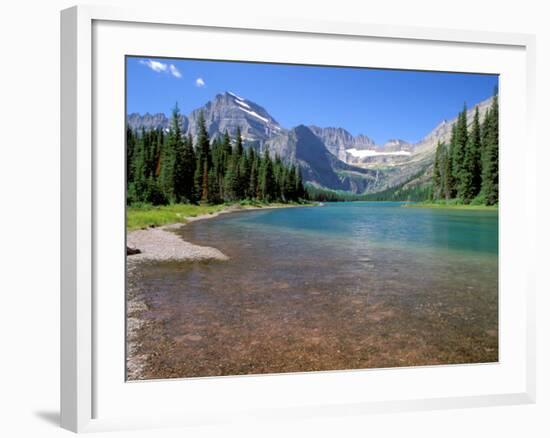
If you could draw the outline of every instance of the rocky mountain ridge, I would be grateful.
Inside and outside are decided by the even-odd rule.
[[[195,136],[198,117],[202,110],[209,135],[213,140],[227,132],[234,137],[239,128],[245,145],[260,150],[268,150],[270,154],[279,156],[286,161],[299,163],[305,181],[315,186],[358,193],[370,193],[383,190],[401,184],[428,173],[432,164],[438,141],[448,142],[455,119],[442,121],[418,143],[412,144],[400,139],[392,139],[379,146],[366,135],[353,135],[341,127],[298,126],[291,129],[285,129],[260,105],[231,92],[225,92],[216,96],[202,107],[191,112],[190,116],[180,115],[182,133]],[[141,115],[133,113],[127,116],[128,126],[133,129],[169,129],[170,119],[163,113]],[[491,104],[491,98],[477,104],[482,117]],[[473,120],[475,106],[467,112],[468,124]]]

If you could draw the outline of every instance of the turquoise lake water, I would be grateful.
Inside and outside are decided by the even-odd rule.
[[[401,203],[354,202],[350,203],[328,203],[321,207],[305,207],[251,211],[226,215],[185,225],[179,232],[184,239],[197,244],[216,247],[230,257],[230,261],[201,263],[155,263],[143,267],[141,285],[150,308],[147,317],[161,324],[163,338],[170,346],[170,355],[151,367],[151,377],[175,377],[264,373],[466,363],[493,362],[498,360],[498,212],[491,211],[415,208],[404,208]]]

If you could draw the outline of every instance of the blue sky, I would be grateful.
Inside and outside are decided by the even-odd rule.
[[[354,134],[366,134],[380,145],[392,137],[412,142],[418,141],[442,120],[453,118],[465,103],[471,106],[491,96],[498,81],[498,76],[492,75],[335,67],[300,66],[294,65],[127,57],[127,112],[170,113],[176,101],[184,115],[212,100],[216,94],[231,91],[262,106],[285,128],[291,128],[299,124],[342,127]]]

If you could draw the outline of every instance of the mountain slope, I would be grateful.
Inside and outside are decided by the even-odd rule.
[[[134,130],[142,130],[140,129],[151,130],[162,129],[166,131],[170,128],[170,118],[163,113],[158,113],[154,114],[146,113],[142,115],[137,113],[130,113],[127,118],[128,127]],[[188,118],[184,115],[180,115],[180,126],[182,127],[182,131],[185,132],[188,130],[189,122]]]
[[[375,148],[375,143],[368,137],[364,135],[354,136],[346,130],[342,128],[328,127],[323,128],[313,125],[308,128],[324,142],[325,146],[331,153],[339,159],[345,162],[348,154],[346,151],[353,148],[360,150]]]
[[[289,131],[285,131],[278,135],[266,141],[265,147],[272,156],[279,156],[284,160],[297,163],[300,166],[304,180],[319,186],[345,190],[345,186],[339,178],[332,166],[331,155],[319,138],[313,134],[311,130],[303,125],[301,125]]]
[[[195,110],[189,115],[189,127],[188,132],[194,137],[196,134],[196,130],[198,118],[201,110],[204,116],[208,132],[211,138],[215,138],[227,131],[231,136],[235,136],[239,127],[244,142],[253,143],[260,147],[268,138],[279,133],[282,129],[278,123],[264,108],[257,104],[246,99],[240,97],[230,92],[225,93],[216,95],[214,99],[202,107]]]
[[[429,181],[437,143],[449,141],[455,119],[442,121],[418,143],[413,144],[397,139],[390,140],[381,146],[365,135],[354,136],[343,128],[300,125],[290,130],[285,129],[261,106],[229,91],[216,96],[202,107],[194,110],[188,117],[181,115],[182,133],[195,136],[199,114],[203,113],[209,135],[213,140],[227,132],[234,138],[239,128],[246,146],[262,150],[267,149],[272,156],[278,155],[283,161],[297,163],[302,169],[304,180],[316,186],[359,193],[370,193],[382,191],[395,186],[423,184]],[[169,129],[170,121],[166,114],[140,114],[128,114],[128,126],[134,129]],[[487,99],[478,105],[482,120],[493,99]],[[473,121],[475,107],[467,112],[468,125]]]

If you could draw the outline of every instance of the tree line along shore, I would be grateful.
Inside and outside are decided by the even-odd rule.
[[[437,146],[433,168],[433,176],[431,200],[437,201],[442,200],[448,201],[454,199],[463,204],[484,205],[490,206],[498,203],[499,189],[498,147],[499,143],[499,116],[498,99],[495,93],[491,107],[480,124],[480,113],[476,106],[473,121],[469,129],[467,125],[467,111],[465,106],[452,128],[451,138],[448,145],[440,142]]]
[[[284,163],[279,156],[272,158],[266,149],[263,154],[252,148],[244,149],[240,129],[234,138],[227,133],[211,142],[207,131],[203,114],[200,114],[197,125],[197,137],[183,136],[178,120],[179,112],[177,104],[172,113],[171,126],[167,133],[160,129],[135,131],[127,128],[127,205],[135,207],[153,205],[186,204],[204,204],[215,205],[246,201],[262,203],[298,203],[308,198],[298,165]]]
[[[357,194],[304,185],[299,166],[283,162],[279,156],[271,157],[266,149],[262,154],[253,148],[244,148],[240,130],[232,139],[227,132],[222,136],[210,141],[202,113],[198,117],[196,138],[183,135],[179,123],[179,112],[177,104],[172,113],[171,125],[166,133],[162,129],[140,130],[127,129],[127,196],[129,228],[134,228],[140,224],[165,224],[167,220],[217,211],[228,205],[259,206],[273,204],[293,204],[311,201],[333,202],[342,201],[412,201],[425,206],[459,208],[463,206],[495,208],[498,204],[498,170],[499,118],[498,97],[495,93],[491,107],[484,116],[482,122],[477,106],[469,128],[465,105],[452,128],[450,141],[446,143],[439,142],[435,152],[431,179],[428,183],[413,185],[406,183],[376,193]],[[420,178],[420,173],[411,179]]]

